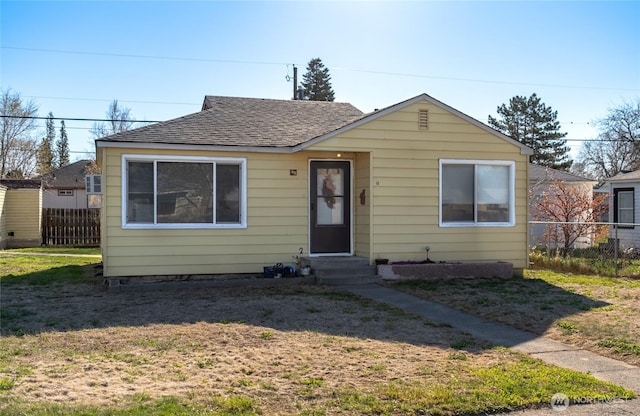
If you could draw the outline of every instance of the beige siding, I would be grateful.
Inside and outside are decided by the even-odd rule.
[[[42,201],[42,189],[9,189],[6,193],[5,202],[6,224],[6,232],[14,235],[7,238],[7,247],[28,247],[41,245],[41,223]]]
[[[474,125],[434,105],[424,102],[409,106],[312,146],[312,150],[351,151],[372,151],[371,166],[371,191],[367,196],[372,199],[370,257],[397,260],[420,260],[426,258],[425,247],[430,246],[430,258],[439,261],[510,261],[517,268],[527,267],[527,221],[528,203],[527,176],[528,156],[522,155],[519,148]],[[511,227],[440,227],[438,215],[439,193],[439,159],[492,160],[516,161],[516,225]],[[418,129],[418,109],[429,109],[429,130]]]
[[[335,159],[339,151],[343,159],[353,162],[353,234],[355,254],[373,259],[381,257],[397,260],[425,259],[425,246],[431,246],[430,258],[440,261],[510,261],[519,269],[527,265],[527,175],[528,157],[521,154],[520,148],[476,126],[425,101],[386,115],[316,144],[305,150],[291,154],[176,151],[105,148],[98,155],[102,167],[105,192],[103,199],[102,244],[105,276],[242,273],[260,273],[263,267],[279,262],[290,263],[301,247],[308,254],[308,172],[310,159]],[[247,161],[247,227],[242,229],[122,229],[121,158],[123,153],[221,157],[244,157]],[[516,225],[508,227],[440,227],[438,223],[439,159],[507,160],[516,162]],[[418,130],[418,109],[429,109],[429,130]],[[298,170],[296,176],[289,175],[292,169]],[[364,190],[364,205],[359,197]]]
[[[7,220],[7,216],[5,206],[7,188],[0,184],[0,251],[6,247],[8,238],[7,233],[7,226],[6,228]]]
[[[59,195],[58,189],[45,189],[43,193],[43,207],[46,208],[75,209],[87,209],[87,196],[84,188],[73,188],[73,195]]]
[[[178,152],[159,151],[135,152],[140,154],[224,157],[247,157],[247,229],[123,229],[121,214],[121,155],[135,153],[120,149],[106,149],[103,159],[103,177],[106,191],[103,202],[103,248],[105,276],[242,273],[260,273],[263,267],[280,262],[291,263],[301,247],[308,254],[308,163],[311,158],[335,157],[335,153],[303,153],[295,154]],[[298,170],[296,176],[289,175],[292,169]]]
[[[353,194],[354,198],[353,208],[354,206],[354,245],[355,255],[369,258],[371,249],[371,189],[370,184],[371,172],[370,153],[358,153],[355,159],[354,174],[355,177]],[[362,193],[364,197],[364,202],[360,196]]]

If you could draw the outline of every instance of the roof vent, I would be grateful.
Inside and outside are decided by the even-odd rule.
[[[424,130],[428,129],[429,121],[429,115],[428,110],[424,109],[425,110],[419,110],[419,115],[418,119],[419,125],[419,129]]]

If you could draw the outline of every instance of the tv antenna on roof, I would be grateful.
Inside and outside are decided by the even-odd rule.
[[[297,72],[297,68],[294,63],[293,65],[292,63],[293,71],[293,100],[299,100],[302,98],[299,96],[300,92],[298,91]],[[285,78],[288,83],[291,79],[291,78],[288,73],[285,77]]]

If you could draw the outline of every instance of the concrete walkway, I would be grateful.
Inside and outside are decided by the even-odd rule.
[[[344,289],[361,296],[400,308],[409,313],[415,314],[435,323],[448,324],[454,328],[468,333],[480,339],[485,340],[497,345],[505,346],[543,360],[548,363],[590,374],[599,379],[612,382],[640,394],[640,368],[575,347],[564,344],[535,334],[481,318],[436,302],[426,300],[377,284],[343,286]],[[562,415],[640,415],[640,399],[623,401],[585,406],[571,406],[561,411]],[[531,416],[557,415],[561,412],[550,407],[546,409],[513,412],[514,415]]]

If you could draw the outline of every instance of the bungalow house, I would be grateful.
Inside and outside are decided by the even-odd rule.
[[[102,173],[102,246],[105,277],[261,273],[264,266],[289,261],[302,251],[305,257],[359,257],[370,263],[379,258],[400,261],[425,259],[427,245],[432,260],[458,262],[511,262],[517,271],[526,267],[528,251],[528,171],[531,149],[428,95],[423,94],[367,115],[347,103],[206,96],[200,112],[96,140],[97,161]]]
[[[594,189],[598,181],[551,168],[531,164],[529,168],[530,208],[529,221],[541,221],[547,215],[537,212],[536,205],[538,201],[545,203],[545,198],[554,198],[548,194],[559,191],[554,185],[560,182],[563,187],[561,191],[571,194],[558,196],[564,198],[569,197],[584,198],[592,202]],[[556,234],[561,236],[561,232],[549,232],[549,228],[556,226],[552,224],[532,224],[530,229],[529,242],[530,246],[541,245],[555,248],[558,244],[562,245],[563,243],[554,239],[550,242],[550,236]],[[581,228],[575,230],[579,234],[571,246],[575,248],[583,248],[593,246],[595,237],[595,231]],[[564,220],[579,221],[587,219],[584,215],[578,214],[572,218],[566,218],[566,213],[562,213],[558,215]]]
[[[609,217],[609,222],[620,224],[616,227],[610,227],[610,238],[618,240],[621,248],[640,248],[640,228],[637,223],[640,216],[640,209],[635,201],[640,199],[640,170],[631,172],[621,173],[605,180],[605,184],[604,188],[609,190],[609,206],[611,207]]]
[[[80,160],[66,166],[59,168],[41,176],[44,190],[43,195],[43,208],[82,209],[97,207],[94,201],[90,201],[91,196],[86,194],[85,183],[85,177],[90,171],[93,162],[89,160]]]

